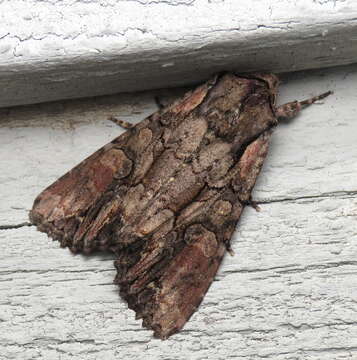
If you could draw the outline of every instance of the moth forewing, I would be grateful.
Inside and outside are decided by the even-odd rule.
[[[100,149],[50,186],[38,196],[30,213],[30,219],[37,227],[75,252],[90,252],[97,249],[112,250],[116,256],[115,265],[118,271],[116,281],[120,286],[120,294],[143,321],[143,326],[153,329],[155,336],[164,339],[181,329],[200,304],[216,273],[226,250],[230,250],[231,238],[245,205],[251,204],[251,193],[267,153],[270,137],[279,117],[292,117],[305,105],[323,97],[327,94],[301,102],[294,102],[275,108],[278,80],[273,74],[256,74],[244,76],[226,73],[215,77],[186,95],[180,100],[150,116]]]

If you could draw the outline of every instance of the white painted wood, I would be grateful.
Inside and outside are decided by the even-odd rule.
[[[357,3],[353,0],[253,0],[249,1],[223,0],[130,0],[124,1],[82,0],[78,1],[28,0],[0,0],[0,106],[7,106],[70,98],[187,84],[204,79],[214,72],[225,70],[247,71],[266,70],[281,72],[346,64],[357,62]]]
[[[357,96],[354,90],[357,79],[357,65],[339,68],[287,75],[281,88],[280,102],[303,98],[330,89],[336,92],[323,103],[306,109],[296,120],[277,127],[269,154],[254,193],[262,209],[259,213],[247,207],[239,224],[233,244],[235,257],[227,256],[203,303],[182,332],[163,342],[152,338],[150,332],[141,328],[134,315],[119,298],[116,285],[111,284],[115,274],[112,255],[74,256],[31,227],[10,228],[25,221],[35,195],[78,162],[121,132],[115,125],[105,120],[107,115],[113,113],[126,120],[138,120],[150,113],[156,108],[152,92],[29,106],[0,112],[1,118],[5,119],[0,125],[0,195],[0,359],[138,359],[204,359],[341,360],[357,358],[357,230],[357,150],[356,146],[357,120]]]

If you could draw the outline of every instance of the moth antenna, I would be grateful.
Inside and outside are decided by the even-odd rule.
[[[319,100],[320,100],[332,94],[334,92],[330,91],[328,91],[324,93],[299,102],[300,101],[293,101],[282,105],[277,107],[275,113],[277,118],[280,119],[290,119],[294,117],[306,106],[308,106]]]
[[[162,109],[165,108],[165,106],[161,101],[160,97],[159,96],[155,96],[154,99],[157,106],[160,111]]]

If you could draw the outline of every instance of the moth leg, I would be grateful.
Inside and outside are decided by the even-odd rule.
[[[235,254],[234,250],[231,248],[231,246],[230,242],[226,242],[225,245],[227,251],[230,255],[231,256],[233,257]]]
[[[107,119],[113,122],[117,125],[121,127],[126,130],[132,128],[134,125],[124,120],[116,118],[115,116],[111,116]]]
[[[258,212],[262,211],[261,210],[261,209],[258,204],[257,202],[256,202],[250,197],[248,201],[247,200],[247,205],[252,207],[253,208]]]
[[[276,116],[279,120],[279,118],[286,119],[290,119],[294,117],[306,106],[308,106],[319,100],[320,100],[332,94],[332,91],[328,91],[320,95],[312,97],[308,99],[298,102],[300,101],[293,101],[282,105],[277,107],[275,111]]]

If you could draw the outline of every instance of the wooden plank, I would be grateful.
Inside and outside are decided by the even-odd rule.
[[[203,80],[216,71],[235,70],[241,72],[267,70],[277,72],[283,72],[347,64],[357,62],[357,3],[353,0],[302,0],[298,2],[287,0],[264,0],[245,2],[233,0],[174,0],[86,1],[44,1],[30,0],[25,3],[21,0],[0,2],[0,106],[7,106],[139,90],[183,85]]]
[[[31,228],[0,231],[0,294],[0,354],[9,359],[57,359],[89,359],[122,357],[133,360],[144,354],[147,359],[165,358],[174,359],[224,359],[229,357],[255,359],[347,359],[357,355],[357,310],[355,301],[357,294],[357,248],[355,226],[357,214],[357,201],[355,197],[341,196],[306,200],[282,202],[262,205],[261,214],[249,208],[240,223],[233,246],[236,256],[227,256],[200,309],[192,318],[181,333],[164,342],[152,338],[150,331],[143,330],[133,314],[119,298],[116,285],[112,284],[114,273],[111,256],[74,256]]]
[[[270,153],[254,193],[262,209],[259,213],[248,207],[239,224],[233,243],[234,257],[227,256],[201,307],[181,332],[164,342],[157,340],[134,319],[134,315],[119,298],[117,287],[111,283],[115,274],[112,255],[74,256],[31,227],[17,225],[25,221],[35,195],[67,170],[120,132],[116,126],[106,120],[107,115],[114,113],[123,119],[136,121],[150,113],[156,108],[153,92],[46,104],[3,110],[0,131],[1,152],[0,195],[0,357],[7,359],[136,359],[143,356],[147,359],[251,359],[344,360],[357,358],[357,260],[356,226],[357,214],[357,150],[355,146],[357,99],[354,89],[357,79],[357,65],[347,67],[286,75],[279,102],[305,97],[330,89],[336,92],[323,103],[310,108],[293,121],[279,126],[274,137]]]

